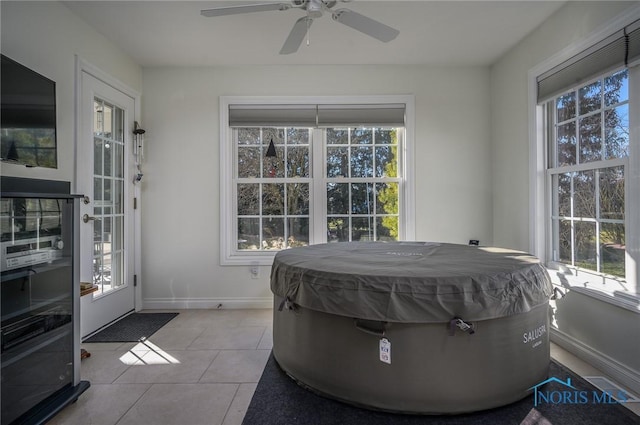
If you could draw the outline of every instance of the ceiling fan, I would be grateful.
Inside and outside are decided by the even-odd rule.
[[[300,9],[306,11],[306,15],[296,21],[279,54],[288,54],[295,53],[303,41],[314,19],[320,18],[326,12],[331,13],[333,20],[343,24],[383,42],[389,42],[397,37],[399,31],[380,22],[346,8],[332,10],[339,1],[345,3],[352,0],[293,0],[289,3],[266,3],[223,7],[201,10],[201,15],[208,17],[214,17],[268,11],[282,11],[292,9]]]

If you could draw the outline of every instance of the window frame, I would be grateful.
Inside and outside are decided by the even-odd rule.
[[[405,120],[403,144],[399,152],[399,178],[401,182],[399,189],[400,215],[399,219],[402,224],[399,239],[410,241],[415,240],[415,206],[414,195],[415,191],[414,166],[414,95],[380,95],[376,96],[219,96],[220,136],[219,142],[220,152],[220,265],[231,265],[270,266],[278,250],[260,251],[238,250],[234,243],[235,239],[233,221],[236,215],[237,200],[234,195],[235,148],[232,135],[233,130],[229,125],[229,105],[300,105],[317,104],[338,105],[342,104],[353,105],[405,104]],[[318,163],[319,158],[326,164],[324,148],[326,143],[323,129],[313,128],[311,133],[310,166],[311,171],[310,196],[311,207],[309,220],[310,236],[309,244],[326,243],[326,232],[323,225],[324,220],[313,219],[326,216],[326,207],[324,202],[313,202],[326,194],[318,188],[326,187],[325,170],[317,170],[314,162]],[[312,184],[317,179],[322,179],[321,184]]]
[[[638,306],[640,299],[640,251],[640,118],[634,121],[632,117],[640,117],[640,61],[628,64],[629,76],[629,158],[622,160],[609,160],[611,165],[622,165],[625,169],[625,228],[626,250],[625,256],[626,270],[626,289],[620,285],[619,280],[583,269],[575,269],[553,261],[553,242],[551,224],[553,213],[553,188],[550,174],[548,141],[550,136],[549,130],[553,124],[549,122],[545,105],[537,103],[537,77],[577,54],[594,45],[616,30],[622,28],[638,19],[638,12],[618,19],[586,38],[580,43],[570,46],[528,71],[529,160],[530,172],[529,184],[530,220],[529,224],[530,252],[540,258],[545,264],[555,285],[573,290],[632,311],[639,311]],[[600,73],[601,76],[611,73],[613,68]],[[589,163],[589,168],[599,168],[596,163]],[[567,172],[582,168],[579,164]]]

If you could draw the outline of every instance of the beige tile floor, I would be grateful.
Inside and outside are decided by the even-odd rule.
[[[241,423],[272,347],[272,310],[182,310],[179,315],[143,343],[96,343],[83,345],[92,355],[83,361],[81,367],[82,379],[91,381],[91,387],[73,404],[67,407],[48,424],[55,425],[150,425],[232,425]],[[575,372],[584,376],[604,374],[552,343],[552,356]],[[628,407],[640,415],[640,403],[629,403]]]

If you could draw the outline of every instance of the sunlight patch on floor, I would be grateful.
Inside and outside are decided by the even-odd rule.
[[[141,341],[123,355],[119,360],[126,365],[132,365],[136,366],[147,365],[180,364],[180,361],[163,350],[159,347],[148,340]]]

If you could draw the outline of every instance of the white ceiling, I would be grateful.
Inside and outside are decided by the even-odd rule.
[[[305,13],[297,9],[208,18],[199,15],[201,9],[232,5],[261,3],[257,0],[235,1],[92,1],[65,1],[66,6],[127,53],[142,67],[165,66],[266,65],[315,64],[421,64],[444,65],[490,65],[549,17],[565,2],[558,1],[399,1],[359,0],[337,5],[333,9],[346,7],[400,30],[400,36],[388,43],[382,43],[335,21],[327,14],[313,22],[310,32],[310,46],[303,43],[298,52],[290,55],[280,55],[279,51],[295,21]]]

